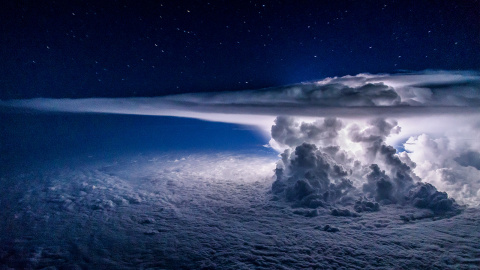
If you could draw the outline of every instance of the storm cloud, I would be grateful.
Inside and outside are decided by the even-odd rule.
[[[425,181],[465,203],[479,205],[480,181],[478,174],[478,164],[473,157],[480,151],[480,145],[471,138],[478,138],[480,106],[480,73],[473,71],[422,71],[391,74],[365,74],[328,78],[318,81],[286,86],[256,90],[197,93],[147,98],[40,99],[0,101],[0,107],[27,108],[50,111],[179,116],[215,121],[257,126],[271,137],[269,145],[283,155],[277,171],[278,184],[284,188],[281,192],[288,193],[290,199],[328,193],[329,201],[350,200],[354,192],[360,192],[369,199],[394,203],[403,202],[413,186],[420,181]],[[310,179],[299,179],[308,174]],[[313,161],[311,168],[305,165]]]
[[[379,211],[381,205],[395,204],[408,205],[431,210],[434,214],[451,213],[456,212],[460,209],[457,203],[444,192],[439,192],[433,185],[423,182],[412,170],[417,166],[404,151],[400,156],[394,147],[386,144],[385,140],[391,134],[401,130],[396,121],[379,118],[370,120],[367,126],[361,127],[356,124],[344,125],[340,120],[333,118],[327,118],[322,121],[318,120],[311,123],[299,122],[292,118],[278,117],[272,127],[272,140],[287,147],[282,154],[275,171],[276,180],[272,186],[272,192],[276,200],[284,200],[291,203],[295,207],[317,208],[322,207],[351,206],[356,212]],[[352,143],[360,144],[364,151],[352,152],[339,136],[345,136]],[[334,211],[333,215],[343,215],[344,211]],[[347,131],[342,133],[342,128]]]

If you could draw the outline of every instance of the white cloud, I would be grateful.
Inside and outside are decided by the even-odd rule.
[[[480,171],[476,168],[472,166],[461,166],[455,159],[469,151],[480,151],[472,145],[464,142],[457,142],[455,137],[447,137],[445,136],[435,137],[425,134],[420,135],[412,137],[405,143],[405,149],[411,153],[407,154],[416,165],[414,171],[423,181],[431,183],[436,186],[439,190],[444,191],[458,200],[471,206],[480,206]]]
[[[460,203],[475,206],[480,205],[480,179],[476,160],[466,159],[470,156],[477,155],[480,149],[466,141],[455,139],[460,131],[465,136],[476,137],[476,129],[461,128],[440,134],[434,133],[412,136],[402,145],[407,152],[398,153],[393,147],[388,145],[388,137],[402,132],[397,121],[378,118],[360,124],[355,122],[344,122],[338,119],[328,118],[311,122],[303,122],[293,118],[278,117],[272,129],[272,147],[283,153],[277,164],[276,180],[271,190],[280,197],[296,205],[315,207],[332,204],[349,205],[358,197],[364,196],[382,203],[407,203],[434,210],[449,209],[452,202],[442,192],[446,192]],[[456,160],[465,153],[471,153],[462,159],[467,164],[459,164]]]
[[[480,103],[480,76],[477,72],[461,71],[426,71],[414,73],[388,74],[359,74],[355,76],[328,78],[321,81],[274,88],[256,90],[206,93],[194,93],[152,98],[102,98],[80,99],[49,99],[13,100],[1,101],[0,105],[7,106],[31,108],[42,110],[74,112],[89,112],[152,115],[166,115],[197,118],[206,120],[258,125],[266,125],[263,121],[272,120],[271,116],[284,115],[292,116],[361,118],[381,114],[385,117],[413,117],[429,115],[454,115],[478,114]],[[258,118],[261,114],[265,118]]]

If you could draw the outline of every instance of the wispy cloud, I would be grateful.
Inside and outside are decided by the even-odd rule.
[[[193,93],[161,97],[143,98],[100,98],[78,99],[52,99],[44,98],[24,100],[13,100],[1,101],[0,105],[53,111],[76,112],[88,112],[149,115],[166,115],[197,118],[216,121],[250,124],[256,124],[254,120],[240,119],[239,115],[263,115],[272,120],[271,116],[284,115],[324,117],[329,116],[355,118],[376,115],[403,117],[423,115],[475,114],[479,112],[480,102],[480,73],[471,71],[424,71],[422,72],[391,74],[361,74],[350,76],[329,78],[319,81],[280,87],[255,90],[206,93]]]

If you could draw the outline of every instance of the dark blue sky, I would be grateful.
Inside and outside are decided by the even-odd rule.
[[[277,155],[274,150],[262,146],[269,141],[254,128],[230,124],[204,121],[186,118],[132,115],[100,114],[84,114],[29,112],[0,110],[0,175],[15,170],[25,170],[26,166],[37,165],[47,161],[75,158],[85,158],[89,156],[101,158],[125,155],[135,155],[152,153],[173,152],[186,154],[200,152],[208,153],[225,152],[261,155],[273,157]]]
[[[372,73],[430,69],[480,69],[480,1],[265,1],[17,1],[3,1],[0,13],[1,27],[0,99],[43,97],[105,97],[156,96],[175,93],[259,88],[289,84],[327,77],[368,72]]]

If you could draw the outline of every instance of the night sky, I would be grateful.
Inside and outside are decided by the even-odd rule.
[[[253,89],[290,84],[320,79],[330,76],[354,75],[360,73],[390,73],[405,70],[441,69],[452,70],[478,70],[480,61],[480,3],[476,1],[327,1],[216,1],[4,1],[0,12],[1,30],[0,99],[13,99],[43,97],[60,98],[155,96],[177,93]]]
[[[2,0],[0,12],[0,269],[439,269],[478,269],[480,258],[480,0],[394,1],[213,1]]]

